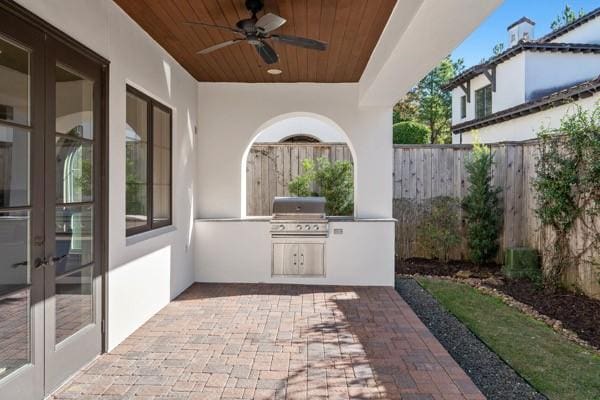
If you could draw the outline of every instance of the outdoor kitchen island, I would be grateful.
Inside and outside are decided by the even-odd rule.
[[[250,217],[246,218],[231,218],[197,219],[195,223],[194,248],[196,260],[195,269],[196,282],[276,283],[342,285],[389,286],[394,285],[394,245],[395,219],[374,219],[347,217],[328,217],[328,235],[318,239],[324,242],[324,270],[322,275],[283,275],[273,274],[272,263],[272,254],[271,217]]]

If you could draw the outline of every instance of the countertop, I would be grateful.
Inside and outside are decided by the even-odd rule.
[[[199,218],[194,221],[198,222],[271,222],[271,216],[256,216],[258,217],[234,218]],[[397,220],[393,218],[358,218],[350,216],[332,216],[328,218],[329,222],[333,223],[340,222],[357,222],[397,222]]]

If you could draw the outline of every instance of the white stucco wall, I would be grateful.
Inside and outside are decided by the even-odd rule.
[[[557,43],[577,43],[600,44],[600,17],[595,17],[597,18],[591,20],[575,29],[560,36],[551,41]]]
[[[480,128],[477,132],[480,141],[484,143],[493,143],[509,141],[520,141],[536,138],[537,134],[541,127],[556,128],[560,126],[560,120],[568,113],[572,113],[575,108],[575,104],[569,104],[514,119],[491,126]],[[575,102],[584,109],[589,110],[594,108],[600,100],[600,94]],[[462,134],[463,143],[467,144],[474,142],[474,136],[472,132]],[[453,143],[460,143],[460,135],[453,135]]]
[[[391,106],[398,101],[444,57],[449,54],[490,14],[501,4],[502,0],[405,0],[397,2],[390,18],[360,80],[360,105]]]
[[[514,57],[508,61],[497,66],[496,71],[496,92],[492,94],[492,112],[494,113],[511,107],[515,105],[525,102],[525,92],[526,78],[525,74],[526,66],[526,60],[525,53],[521,53]],[[472,118],[475,118],[475,104],[473,100]]]
[[[356,184],[355,215],[365,218],[387,218],[392,216],[392,137],[391,133],[392,117],[391,107],[358,107],[358,84],[260,84],[198,83],[199,107],[199,128],[197,152],[197,197],[196,217],[204,218],[242,217],[242,172],[246,169],[242,159],[249,146],[261,130],[286,116],[293,117],[307,115],[322,118],[340,128],[347,136],[355,164]],[[259,107],[249,107],[257,98],[261,99]]]
[[[271,240],[269,232],[269,221],[244,220],[240,221],[207,221],[197,220],[195,233],[196,279],[201,282],[274,283],[345,285],[361,285],[394,286],[394,242],[395,220],[369,221],[330,222],[330,235],[325,240],[325,277],[311,277],[271,276]],[[338,230],[339,234],[334,234],[334,229]]]
[[[345,138],[339,131],[332,126],[318,119],[309,117],[294,117],[277,122],[263,130],[256,138],[256,143],[277,143],[291,136],[300,134],[314,137],[324,143],[337,143],[344,142]]]
[[[18,2],[59,29],[86,45],[110,61],[109,106],[110,157],[109,162],[109,210],[108,341],[110,349],[120,342],[194,281],[194,275],[192,263],[193,179],[195,160],[193,127],[196,123],[197,103],[196,81],[163,49],[112,1],[80,0],[18,0]],[[125,233],[125,94],[126,82],[173,108],[173,226],[143,237],[127,240]]]
[[[536,96],[536,91],[543,90],[550,90],[554,88],[561,88],[574,85],[583,81],[597,78],[600,74],[600,54],[559,53],[539,52],[526,52],[525,73],[525,90],[526,94],[525,98],[526,102]],[[503,75],[502,81],[512,81],[512,75]]]

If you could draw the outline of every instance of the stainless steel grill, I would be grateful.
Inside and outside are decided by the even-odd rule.
[[[325,212],[325,198],[321,197],[275,197],[273,203],[273,212],[270,230],[272,237],[327,237],[329,227]]]

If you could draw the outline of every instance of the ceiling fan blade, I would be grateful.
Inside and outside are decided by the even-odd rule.
[[[327,43],[313,39],[287,35],[270,35],[269,37],[282,43],[296,46],[310,49],[323,51],[327,49]]]
[[[263,60],[268,65],[277,63],[279,59],[277,54],[273,48],[267,43],[261,41],[259,44],[254,45],[259,55]]]
[[[264,15],[256,22],[255,26],[258,31],[262,33],[267,33],[273,31],[277,29],[286,23],[286,19],[271,13],[269,13]]]
[[[225,26],[210,24],[205,23],[201,22],[188,21],[184,21],[185,24],[192,25],[197,25],[202,26],[206,28],[214,28],[231,32],[245,36],[243,31],[237,28],[233,28]]]
[[[235,44],[244,40],[245,39],[233,39],[235,40],[231,40],[214,45],[197,52],[197,54],[207,54],[219,49]]]

